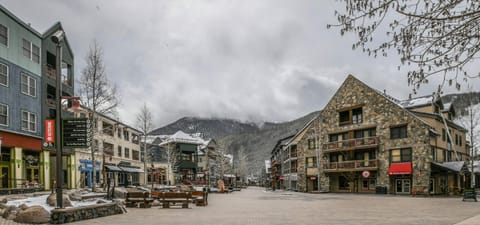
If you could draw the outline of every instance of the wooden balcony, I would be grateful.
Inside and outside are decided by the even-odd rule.
[[[353,161],[333,162],[326,162],[323,164],[323,168],[325,172],[339,172],[354,171],[373,170],[377,170],[378,168],[378,162],[377,158],[372,160],[357,160]]]
[[[45,68],[46,68],[46,72],[47,76],[51,79],[54,79],[55,81],[56,77],[56,69],[48,65],[46,65]]]
[[[353,139],[331,142],[324,144],[323,145],[323,150],[325,153],[338,151],[345,150],[350,150],[358,148],[361,149],[367,148],[374,147],[378,146],[379,142],[379,141],[378,137],[374,136],[376,137],[369,137]]]

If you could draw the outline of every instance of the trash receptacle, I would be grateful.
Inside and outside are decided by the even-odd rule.
[[[375,193],[378,194],[386,194],[387,192],[387,188],[383,186],[376,186]]]

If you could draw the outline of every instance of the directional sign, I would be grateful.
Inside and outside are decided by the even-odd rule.
[[[63,147],[76,148],[85,148],[89,147],[91,139],[90,134],[90,124],[88,118],[70,118],[62,120],[62,127]]]

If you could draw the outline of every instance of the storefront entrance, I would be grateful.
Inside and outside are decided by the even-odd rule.
[[[411,190],[411,180],[409,179],[396,179],[396,194],[410,194]]]

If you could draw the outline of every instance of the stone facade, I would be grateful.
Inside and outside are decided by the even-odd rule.
[[[393,100],[388,97],[369,87],[350,75],[345,81],[321,113],[320,137],[321,143],[328,143],[330,134],[348,133],[349,138],[353,138],[351,133],[357,130],[370,129],[375,129],[379,144],[374,147],[374,158],[378,161],[377,168],[369,172],[376,175],[376,186],[385,186],[389,191],[393,189],[392,182],[394,182],[389,176],[387,172],[390,165],[390,150],[395,149],[408,148],[412,148],[412,161],[413,171],[412,178],[413,186],[429,186],[430,166],[431,157],[429,153],[430,145],[429,126],[411,113],[400,106]],[[361,122],[344,125],[340,125],[339,112],[345,110],[353,109],[354,108],[361,108]],[[321,166],[320,177],[325,178],[321,180],[321,189],[333,191],[338,191],[338,188],[329,184],[337,179],[326,179],[340,175],[337,173],[328,173]],[[390,128],[402,125],[407,125],[407,137],[398,139],[390,139]],[[361,171],[351,170],[353,171],[345,171],[353,181],[361,179]],[[329,163],[331,159],[329,153],[325,153],[327,145],[323,144],[320,158],[325,159],[322,163]],[[341,154],[352,154],[347,151],[355,151],[355,148],[340,152]],[[358,190],[349,190],[356,192]]]

